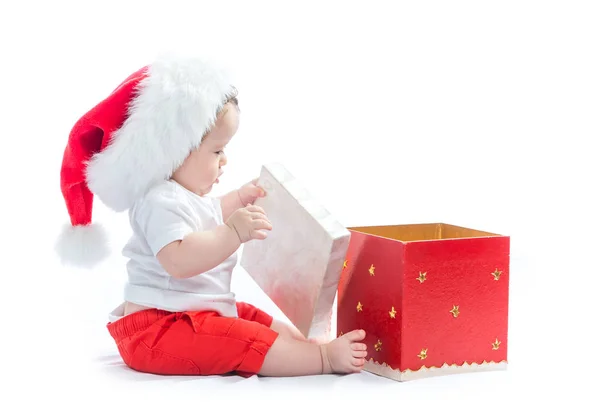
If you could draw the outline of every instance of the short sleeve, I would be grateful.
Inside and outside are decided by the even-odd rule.
[[[174,241],[180,240],[194,231],[194,227],[189,208],[184,200],[179,199],[175,193],[168,191],[162,191],[148,196],[134,209],[133,220],[146,240],[154,255],[155,255],[165,246]]]

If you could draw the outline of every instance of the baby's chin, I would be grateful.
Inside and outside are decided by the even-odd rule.
[[[198,194],[202,196],[209,194],[213,189],[213,187],[219,183],[219,179],[218,178],[214,180],[212,184],[199,188],[198,187],[199,192]]]
[[[214,185],[215,185],[219,182],[214,182],[214,183],[208,186],[201,189],[201,191],[200,195],[206,195],[212,192]]]

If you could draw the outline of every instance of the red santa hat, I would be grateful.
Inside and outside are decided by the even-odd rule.
[[[69,135],[60,171],[61,189],[70,219],[58,239],[56,247],[60,259],[67,264],[89,267],[104,259],[109,253],[106,231],[99,225],[92,223],[92,209],[95,196],[110,209],[119,212],[129,209],[150,187],[170,177],[192,151],[199,145],[207,131],[213,126],[219,110],[235,90],[227,72],[212,61],[196,57],[164,56],[130,75],[111,93],[76,122]]]

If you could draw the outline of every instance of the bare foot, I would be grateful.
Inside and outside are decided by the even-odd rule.
[[[337,373],[348,373],[359,372],[364,366],[367,353],[365,344],[358,342],[365,338],[365,332],[361,330],[354,330],[326,344],[317,345],[307,341],[297,340],[286,335],[278,335],[265,357],[263,364],[258,373],[263,376],[275,376],[282,377]]]
[[[360,372],[364,366],[367,353],[365,344],[359,342],[366,337],[365,331],[361,330],[354,330],[334,340],[327,344],[320,346],[323,365],[323,374],[334,373],[339,373],[343,374]]]

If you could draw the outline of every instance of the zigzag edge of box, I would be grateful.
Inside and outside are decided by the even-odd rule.
[[[477,372],[502,371],[507,369],[508,364],[506,360],[498,362],[490,361],[484,361],[481,363],[471,363],[465,362],[461,365],[453,364],[449,366],[446,362],[440,367],[433,366],[429,367],[424,366],[415,371],[408,369],[401,371],[398,369],[394,369],[385,363],[380,363],[371,359],[367,360],[363,368],[364,371],[394,380],[403,382],[418,379],[455,374],[459,374]]]

